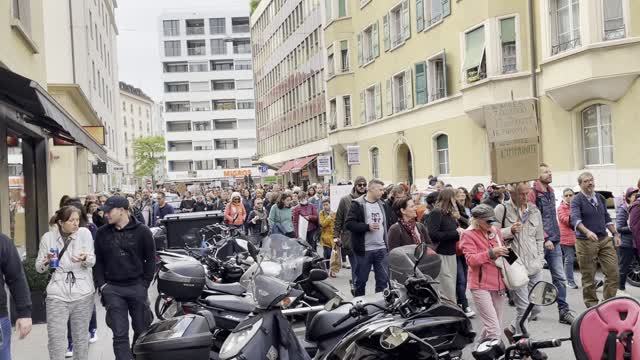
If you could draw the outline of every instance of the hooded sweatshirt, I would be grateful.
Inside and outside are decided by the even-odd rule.
[[[342,239],[343,249],[345,250],[347,255],[351,254],[351,232],[345,227],[347,215],[348,215],[352,200],[356,199],[361,196],[356,190],[356,184],[360,182],[366,182],[365,178],[359,175],[355,180],[354,185],[350,194],[345,196],[340,200],[337,212],[336,212],[334,228],[334,238]]]
[[[155,243],[149,228],[130,217],[129,222],[123,229],[119,230],[113,224],[108,224],[98,229],[95,242],[95,248],[96,262],[94,268],[94,279],[98,288],[107,283],[119,286],[128,286],[140,283],[148,288],[154,276],[155,268]]]

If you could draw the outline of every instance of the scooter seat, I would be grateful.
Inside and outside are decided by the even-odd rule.
[[[242,297],[231,295],[213,295],[205,298],[204,302],[208,306],[219,309],[242,313],[251,313],[255,308],[255,304],[247,297]]]
[[[246,289],[239,283],[232,283],[226,284],[216,283],[211,281],[207,278],[206,285],[206,289],[213,291],[230,295],[242,296],[246,293]]]

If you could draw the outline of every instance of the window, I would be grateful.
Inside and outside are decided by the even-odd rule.
[[[359,64],[362,65],[367,64],[372,61],[375,57],[379,56],[379,50],[378,27],[377,22],[375,22],[360,33],[359,33],[357,37],[358,45],[358,54]]]
[[[204,19],[190,19],[185,21],[186,25],[186,34],[189,35],[204,35]]]
[[[187,63],[164,63],[163,69],[164,68],[164,73],[175,73],[186,72],[188,71],[188,67]]]
[[[583,137],[584,159],[585,165],[604,165],[613,163],[613,151],[612,128],[611,115],[609,106],[602,104],[596,104],[585,109],[582,113],[582,127]]]
[[[254,102],[251,100],[238,100],[237,105],[237,109],[241,110],[242,109],[254,109]]]
[[[348,72],[349,70],[349,59],[348,42],[347,40],[343,40],[341,41],[340,42],[340,46],[341,72]]]
[[[125,111],[126,111],[126,104],[123,100],[122,105],[122,110]],[[125,121],[126,122],[126,119],[125,117]],[[125,123],[125,125],[127,124]]]
[[[233,60],[217,60],[215,61],[211,61],[211,70],[214,71],[221,71],[232,70],[234,69],[234,65]]]
[[[206,49],[205,40],[187,40],[187,44],[188,54],[189,55],[193,56],[206,55]]]
[[[326,21],[327,25],[333,18],[332,11],[332,4],[333,0],[324,0],[325,2],[325,11]]]
[[[168,163],[169,171],[176,172],[184,171],[185,172],[191,170],[191,162],[189,161],[169,161]]]
[[[351,96],[343,96],[343,101],[344,121],[344,127],[351,126]]]
[[[250,32],[249,18],[247,17],[236,17],[232,18],[232,32],[235,33],[246,33]]]
[[[217,91],[220,90],[234,90],[235,83],[234,80],[212,80],[212,89]]]
[[[581,46],[579,4],[579,0],[551,0],[551,8],[552,44],[551,54],[554,55]]]
[[[194,151],[198,151],[213,150],[213,147],[211,141],[207,140],[203,141],[194,141],[193,144],[193,149]]]
[[[336,99],[332,99],[329,103],[329,107],[330,125],[329,125],[332,130],[337,128],[337,104]]]
[[[96,62],[92,61],[92,65],[93,81],[93,86],[94,90],[95,90],[97,86],[96,77],[95,63]]]
[[[212,39],[210,44],[211,46],[211,54],[214,55],[223,55],[227,53],[227,48],[225,40],[221,39]]]
[[[167,82],[163,85],[165,85],[165,93],[190,92],[189,91],[189,84],[185,82]]]
[[[502,74],[517,72],[516,45],[515,17],[500,19],[500,33],[502,57]]]
[[[604,40],[610,40],[625,38],[625,26],[624,21],[622,0],[603,0],[604,34]]]
[[[379,170],[379,150],[378,148],[374,148],[370,150],[371,164],[371,172],[372,178],[377,179],[380,177]]]
[[[385,51],[398,46],[410,37],[409,6],[408,0],[404,0],[402,3],[395,7],[387,14],[383,15],[384,47]]]
[[[416,0],[416,19],[417,31],[422,31],[426,28],[428,28],[440,22],[445,17],[451,14],[451,7],[450,0]]]
[[[466,82],[471,83],[486,78],[485,42],[484,26],[481,26],[471,31],[470,31],[465,34],[465,56],[463,69],[465,73]]]
[[[426,104],[427,102],[427,90],[426,67],[426,62],[415,63],[415,76],[414,83],[415,81],[416,103],[417,105]]]
[[[19,20],[21,24],[23,29],[29,34],[31,33],[31,0],[12,0],[12,6],[13,18]]]
[[[224,150],[237,149],[238,147],[238,140],[236,139],[215,139],[214,141],[216,150]]]
[[[237,120],[233,119],[223,119],[221,120],[214,120],[214,126],[215,130],[229,130],[236,129],[237,127]]]
[[[406,70],[392,77],[391,82],[391,88],[387,87],[387,96],[389,96],[389,91],[391,90],[393,107],[393,112],[400,112],[413,107],[412,93],[411,70]]]
[[[231,169],[238,168],[239,166],[239,160],[237,159],[215,159],[216,169]]]
[[[435,140],[436,142],[436,148],[438,168],[439,175],[448,175],[450,172],[449,154],[448,137],[445,133],[437,136]]]
[[[192,151],[192,145],[191,141],[169,141],[167,145],[168,145],[169,151]]]
[[[347,16],[347,12],[346,1],[348,0],[338,0],[338,18],[346,17]]]
[[[88,25],[90,32],[90,36],[92,40],[94,38],[93,25],[92,27],[93,21],[93,19],[91,11],[89,11],[89,27]]]
[[[236,108],[236,101],[234,100],[213,100],[213,104],[214,110],[235,110]]]
[[[194,161],[194,169],[197,170],[213,170],[214,168],[214,161],[212,160],[201,160],[197,161]]]
[[[447,90],[446,61],[445,53],[443,53],[433,57],[428,60],[428,72],[427,70],[428,80],[427,82],[428,88],[429,101],[434,101],[446,97],[448,92]]]
[[[164,20],[163,23],[164,36],[179,36],[179,20]]]
[[[191,102],[191,111],[210,111],[211,109],[211,105],[209,101],[199,101],[197,102]]]
[[[251,49],[250,40],[248,39],[236,39],[238,40],[233,40],[233,48],[234,54],[249,54],[251,53]]]
[[[191,92],[206,92],[210,91],[209,82],[207,81],[201,81],[199,82],[193,82],[189,83],[189,87]]]
[[[235,60],[234,64],[235,66],[235,70],[251,70],[252,68],[252,64],[251,60]]]
[[[333,50],[333,45],[328,47],[327,52],[327,73],[328,77],[330,77],[334,75],[335,71],[334,57]]]
[[[361,105],[361,117],[362,123],[369,122],[382,117],[381,107],[380,92],[380,85],[379,83],[364,90],[360,95]]]
[[[193,127],[194,131],[208,131],[212,130],[211,123],[210,121],[194,121],[193,123]]]
[[[165,52],[165,56],[169,57],[172,56],[181,56],[181,45],[179,40],[174,40],[176,41],[165,41],[164,44]]]
[[[210,34],[213,35],[220,34],[224,34],[226,33],[226,29],[225,18],[213,18],[209,19],[210,30]]]
[[[125,128],[127,125],[127,119],[126,117],[127,116],[123,117],[123,121]],[[126,132],[125,134],[125,142],[126,140]]]
[[[236,80],[236,89],[240,90],[245,89],[252,89],[253,87],[253,81],[251,80]]]
[[[208,70],[208,62],[199,62],[195,63],[189,63],[189,72],[207,72]]]
[[[187,121],[184,121],[180,122],[168,122],[167,125],[167,132],[186,132],[191,131],[191,123]]]

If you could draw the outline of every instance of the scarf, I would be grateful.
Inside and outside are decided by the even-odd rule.
[[[399,222],[411,237],[414,243],[416,244],[420,244],[421,242],[420,236],[417,231],[417,227],[415,219],[408,222],[403,221],[405,220],[400,219]]]
[[[261,222],[261,233],[265,233],[269,230],[268,226],[268,222],[266,221],[267,215],[263,207],[261,210],[255,209],[253,210],[255,214],[256,215],[260,218]]]

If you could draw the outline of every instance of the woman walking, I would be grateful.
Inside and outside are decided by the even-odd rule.
[[[75,347],[73,352],[74,360],[83,360],[88,359],[89,332],[87,331],[94,304],[94,287],[91,267],[95,264],[94,246],[91,234],[87,228],[79,226],[80,222],[81,211],[73,206],[65,206],[57,211],[50,221],[50,225],[56,227],[43,235],[35,266],[38,273],[51,272],[51,278],[46,290],[47,294],[46,304],[49,359],[54,360],[64,360],[67,347],[67,320],[71,321],[72,336]],[[57,248],[57,254],[49,251]]]
[[[616,214],[616,227],[621,236],[621,245],[618,249],[619,267],[619,275],[620,275],[618,296],[629,296],[626,292],[626,279],[631,265],[637,254],[637,250],[634,245],[635,245],[634,238],[628,223],[629,215],[629,209],[631,205],[636,199],[638,192],[638,188],[629,188],[625,194],[624,200],[617,209]]]
[[[393,209],[398,217],[398,221],[390,227],[388,234],[388,243],[389,251],[397,247],[408,245],[416,245],[421,243],[425,243],[431,246],[432,244],[427,229],[423,224],[416,221],[417,211],[414,201],[410,198],[406,198],[397,200],[393,203]]]
[[[456,262],[457,266],[456,291],[457,303],[463,310],[468,317],[474,317],[475,313],[469,306],[468,300],[466,296],[468,266],[461,248],[461,242],[459,241],[456,245]],[[463,229],[468,229],[470,222],[470,212],[471,200],[467,191],[464,187],[461,187],[456,190],[456,202],[460,216],[458,220],[459,226]]]
[[[471,227],[462,234],[462,249],[469,267],[468,280],[468,286],[471,290],[472,298],[483,325],[479,338],[480,342],[489,339],[497,340],[501,339],[502,327],[501,325],[505,300],[505,287],[500,270],[495,264],[495,260],[508,254],[508,249],[503,246],[501,231],[493,227],[496,222],[494,209],[487,205],[478,205],[472,211]]]
[[[269,230],[268,214],[264,208],[264,200],[260,198],[256,198],[254,201],[254,206],[252,210],[247,218],[247,224],[248,234],[254,245],[261,247],[262,239],[267,236],[268,236]]]
[[[241,201],[241,196],[239,192],[234,192],[231,197],[231,201],[226,205],[224,213],[225,222],[229,225],[238,229],[240,229],[244,223],[247,215],[245,208]]]
[[[578,289],[578,286],[575,281],[574,276],[574,264],[576,260],[576,238],[574,229],[570,222],[570,205],[574,195],[574,191],[567,187],[563,192],[563,198],[557,211],[557,214],[560,231],[560,241],[563,258],[564,268],[568,286],[573,289]]]
[[[268,220],[271,227],[271,232],[274,234],[283,234],[291,238],[295,237],[294,227],[292,219],[291,198],[291,193],[282,193],[275,204],[271,207]]]
[[[317,251],[317,241],[316,236],[319,226],[319,218],[317,208],[308,202],[307,194],[301,190],[298,194],[299,205],[293,208],[293,219],[294,231],[297,237],[307,241],[314,251]],[[308,223],[306,234],[299,234],[299,223],[301,218],[305,219]]]

